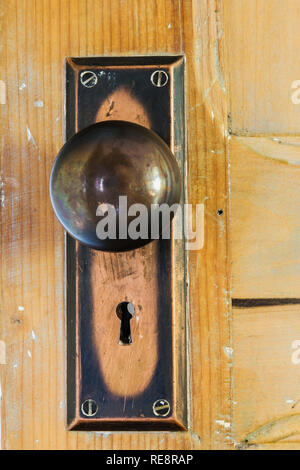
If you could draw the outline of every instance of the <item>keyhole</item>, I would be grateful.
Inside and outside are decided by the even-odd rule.
[[[122,302],[117,306],[116,311],[118,317],[121,321],[120,329],[119,344],[122,345],[127,345],[132,343],[131,331],[130,322],[131,319],[134,315],[134,305],[129,302]]]

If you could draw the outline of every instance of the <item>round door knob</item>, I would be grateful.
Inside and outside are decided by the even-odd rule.
[[[53,166],[50,179],[50,194],[53,207],[57,217],[67,232],[78,241],[95,249],[106,251],[124,251],[137,248],[151,241],[151,206],[165,204],[169,206],[179,203],[181,190],[180,173],[176,160],[166,143],[154,132],[139,125],[123,121],[104,121],[90,126],[75,134],[61,149]],[[147,211],[147,237],[133,239],[127,234],[125,238],[119,231],[121,224],[121,216],[120,196],[125,196],[128,209],[134,204],[142,204]],[[115,208],[116,231],[103,239],[99,238],[96,227],[100,220],[98,206],[108,205]],[[126,230],[136,216],[127,214]],[[161,222],[160,231],[164,228]]]

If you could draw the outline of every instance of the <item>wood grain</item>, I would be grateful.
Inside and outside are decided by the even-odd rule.
[[[299,408],[300,400],[299,389],[300,369],[299,306],[276,306],[242,309],[234,309],[234,381],[235,385],[234,400],[234,421],[235,425],[233,437],[237,443],[245,447],[263,444],[283,444],[285,440],[293,439],[299,443],[300,433],[300,415]]]
[[[224,70],[224,37],[222,33],[222,11],[219,3],[207,2],[184,2],[184,20],[192,20],[190,25],[193,35],[185,29],[184,44],[187,55],[187,77],[188,181],[188,201],[194,204],[205,203],[205,223],[204,248],[200,251],[189,251],[189,302],[191,325],[192,420],[194,432],[201,437],[202,448],[226,448],[232,445],[230,432],[231,420],[231,358],[229,353],[231,346],[230,330],[231,320],[228,233],[228,202],[227,119]],[[223,419],[230,423],[229,428],[223,425]]]
[[[279,0],[239,0],[224,0],[224,23],[227,46],[229,97],[230,126],[234,134],[242,135],[273,134],[299,134],[299,115],[300,111],[299,98],[299,69],[296,50],[299,50],[300,40],[299,20],[300,12],[300,3],[296,0],[287,0],[283,3]]]
[[[230,348],[230,329],[228,225],[227,118],[224,70],[224,38],[222,23],[222,4],[213,0],[68,0],[12,0],[1,3],[3,32],[1,79],[7,84],[7,101],[0,109],[5,123],[2,147],[3,197],[2,201],[1,266],[2,283],[1,334],[7,345],[7,365],[1,365],[2,403],[2,447],[7,449],[154,449],[226,448],[232,445],[230,434],[222,420],[231,421],[231,359],[226,348]],[[85,433],[67,432],[65,422],[65,360],[63,231],[53,214],[48,194],[48,179],[53,160],[63,141],[63,62],[67,56],[164,54],[186,53],[187,161],[188,198],[193,204],[206,202],[205,245],[202,251],[189,253],[190,362],[191,366],[191,429],[182,433]],[[224,211],[222,215],[216,214],[220,208]]]
[[[231,224],[232,284],[232,297],[237,298],[299,298],[299,233],[300,229],[299,212],[300,199],[298,189],[299,185],[300,169],[299,163],[300,153],[299,138],[249,137],[233,137],[230,142],[231,184],[232,195],[231,202]]]

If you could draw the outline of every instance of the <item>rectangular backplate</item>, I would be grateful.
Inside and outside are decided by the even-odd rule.
[[[67,349],[67,421],[69,430],[185,430],[187,426],[187,364],[185,296],[185,255],[183,239],[157,240],[139,249],[123,253],[109,253],[92,250],[80,244],[66,235],[66,265]],[[74,133],[95,122],[111,119],[132,121],[152,129],[166,141],[175,155],[181,171],[183,189],[185,136],[184,121],[184,58],[180,56],[162,56],[158,57],[123,57],[69,58],[66,62],[66,139],[70,138]],[[120,321],[116,314],[116,306],[123,301],[131,302],[135,308],[135,314],[131,322],[132,344],[124,346],[119,344]]]

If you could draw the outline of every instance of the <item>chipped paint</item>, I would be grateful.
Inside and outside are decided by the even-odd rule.
[[[36,142],[28,126],[26,126],[27,138],[28,142],[32,142],[32,143],[36,148],[38,147]]]
[[[6,364],[6,345],[5,341],[1,340],[0,341],[0,364]]]
[[[40,160],[39,148],[30,130],[28,126],[26,126],[27,138],[28,142],[31,142],[37,151],[38,155],[38,160]]]
[[[20,311],[24,311],[24,306],[18,306],[18,310]]]
[[[198,434],[193,431],[192,430],[191,435],[192,439],[199,445],[201,444],[201,440]]]
[[[34,342],[36,340],[36,336],[34,331],[32,329],[31,334],[31,338]]]
[[[19,87],[20,92],[21,91],[26,87],[26,83],[24,82],[22,82]]]
[[[2,80],[0,80],[0,104],[5,105],[6,103],[6,85],[4,81]]]
[[[287,404],[293,404],[291,405],[295,404],[295,400],[288,398],[286,398],[285,401]]]
[[[226,92],[225,84],[223,76],[221,70],[219,56],[219,42],[217,38],[214,43],[214,62],[217,79],[224,93]]]
[[[232,428],[231,427],[231,423],[226,421],[222,419],[223,420],[216,420],[215,422],[226,429]]]
[[[225,346],[224,345],[223,349],[226,356],[230,359],[232,359],[233,355],[233,348]]]
[[[30,358],[32,358],[32,355],[30,350],[27,350],[27,353]]]
[[[44,102],[42,100],[38,100],[34,102],[34,107],[37,107],[42,108],[44,106]]]
[[[0,189],[0,195],[1,207],[4,208],[5,208],[5,195],[4,182],[1,176]]]

